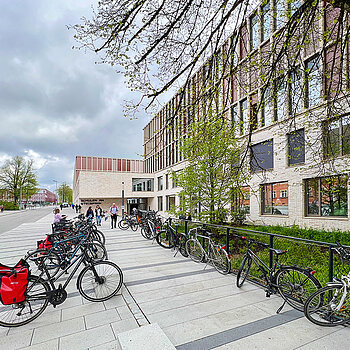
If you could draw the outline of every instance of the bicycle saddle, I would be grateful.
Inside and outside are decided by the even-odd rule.
[[[288,251],[284,250],[281,250],[272,248],[268,248],[275,253],[277,255],[281,255],[286,253]]]

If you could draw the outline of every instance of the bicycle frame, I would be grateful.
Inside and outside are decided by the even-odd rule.
[[[211,250],[213,253],[212,257],[216,255],[215,250],[215,246],[216,246],[210,237],[198,234],[197,232],[195,238],[197,240],[200,245],[201,249],[204,254],[205,258],[207,262],[211,261],[215,261],[217,259],[216,257],[214,258],[211,257],[210,252]],[[198,237],[208,240],[208,252],[204,249],[201,243],[199,242]]]
[[[250,257],[254,263],[260,270],[264,275],[265,280],[268,286],[272,286],[276,287],[276,285],[272,283],[275,274],[276,268],[279,265],[277,260],[275,260],[274,265],[271,269],[266,263],[265,263],[249,248],[248,247],[246,254],[246,255]]]

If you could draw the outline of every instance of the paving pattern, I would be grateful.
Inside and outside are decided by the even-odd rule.
[[[349,327],[324,328],[314,325],[304,318],[303,314],[286,306],[278,316],[276,311],[283,301],[275,295],[267,299],[263,290],[247,282],[241,289],[236,288],[234,275],[223,276],[209,266],[204,270],[204,265],[194,263],[178,254],[174,257],[174,251],[164,249],[142,237],[139,232],[123,231],[116,229],[111,230],[108,221],[102,223],[102,230],[106,236],[106,244],[110,260],[118,264],[123,270],[125,284],[118,295],[103,303],[92,303],[82,298],[77,291],[74,278],[68,287],[69,297],[64,303],[54,308],[50,305],[38,319],[27,325],[17,328],[0,328],[0,350],[22,349],[35,350],[41,349],[50,350],[98,350],[120,350],[117,334],[147,325],[157,323],[178,350],[240,349],[348,349]],[[6,264],[14,264],[30,249],[35,248],[36,241],[43,238],[50,230],[52,213],[35,222],[23,224],[0,235],[0,262]],[[74,216],[73,211],[66,209],[68,216]]]

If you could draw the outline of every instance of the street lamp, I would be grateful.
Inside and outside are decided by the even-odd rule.
[[[56,188],[55,193],[56,191],[55,203],[56,208],[57,206],[57,196],[58,198],[57,189],[57,185],[58,181],[56,180],[51,180],[56,183]]]
[[[124,215],[124,207],[125,209],[124,204],[124,180],[122,183],[122,218]]]

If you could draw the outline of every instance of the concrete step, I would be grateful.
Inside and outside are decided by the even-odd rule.
[[[149,325],[138,328],[118,334],[118,339],[120,346],[122,350],[177,350],[156,322]]]

